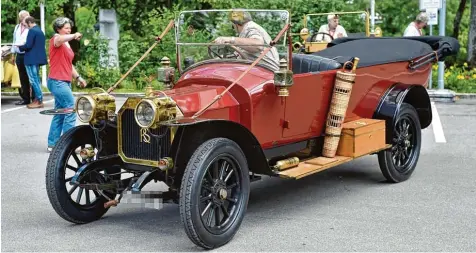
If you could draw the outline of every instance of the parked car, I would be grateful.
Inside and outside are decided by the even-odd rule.
[[[366,11],[347,11],[342,12],[316,13],[310,13],[303,16],[302,28],[298,34],[302,42],[296,42],[292,45],[296,52],[311,53],[326,49],[329,42],[338,38],[328,33],[319,31],[322,25],[327,25],[327,19],[328,15],[336,15],[339,20],[339,24],[346,30],[347,36],[351,38],[374,37],[382,37],[382,31],[379,26],[375,27],[375,32],[373,35],[370,30],[370,24],[369,13]]]
[[[171,86],[166,90],[154,90],[149,85],[143,95],[130,97],[118,109],[111,89],[77,98],[75,110],[80,120],[86,124],[77,126],[63,135],[50,154],[46,169],[46,188],[51,205],[61,218],[74,223],[88,223],[101,218],[111,206],[117,206],[125,196],[139,196],[143,187],[153,180],[163,182],[169,187],[168,191],[151,197],[178,204],[182,223],[190,240],[201,248],[212,249],[225,244],[233,238],[245,217],[252,182],[266,176],[297,180],[374,153],[384,177],[389,181],[396,183],[408,180],[417,168],[422,140],[421,129],[427,128],[432,120],[430,101],[425,85],[433,62],[455,54],[459,48],[458,41],[449,37],[388,38],[349,38],[335,40],[325,49],[313,54],[293,54],[289,30],[289,13],[284,10],[246,10],[257,24],[261,24],[274,40],[266,45],[252,45],[263,52],[257,59],[241,58],[241,46],[236,44],[217,45],[211,42],[209,31],[226,36],[234,35],[228,17],[244,17],[243,10],[198,10],[181,12],[174,22],[176,56],[168,56],[177,68],[171,66],[166,57],[158,72],[160,79]],[[279,70],[259,58],[274,47],[278,48],[281,56]],[[198,22],[193,18],[199,16],[208,24]],[[202,29],[214,25],[215,29]]]

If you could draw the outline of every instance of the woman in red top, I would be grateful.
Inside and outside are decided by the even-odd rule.
[[[53,27],[56,33],[49,41],[50,71],[47,84],[48,88],[54,96],[55,102],[55,109],[74,108],[75,101],[71,87],[71,82],[73,78],[77,80],[82,87],[86,87],[87,84],[85,80],[81,78],[72,63],[74,57],[74,53],[68,42],[74,39],[79,40],[83,34],[79,33],[71,34],[71,28],[72,22],[67,18],[61,17],[54,20]],[[60,114],[53,117],[50,128],[48,138],[48,151],[50,152],[62,134],[75,126],[76,118],[76,112],[69,114]]]

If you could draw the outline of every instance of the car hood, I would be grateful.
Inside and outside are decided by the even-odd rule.
[[[221,94],[249,68],[249,65],[238,63],[221,63],[206,64],[196,67],[184,73],[171,90],[165,92],[176,101],[184,116],[191,116],[196,112],[205,107],[212,102],[217,95]],[[215,103],[211,107],[206,110],[209,111],[226,108],[239,107],[248,107],[251,102],[251,97],[256,93],[261,92],[263,85],[273,80],[274,74],[270,70],[257,66],[252,69]]]

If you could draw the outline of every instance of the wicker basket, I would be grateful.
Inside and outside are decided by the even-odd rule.
[[[344,72],[338,71],[336,75],[336,79],[333,94],[329,111],[327,118],[325,131],[326,135],[324,141],[323,152],[323,156],[333,158],[337,150],[340,138],[342,127],[345,117],[351,93],[353,84],[355,79],[355,73]]]

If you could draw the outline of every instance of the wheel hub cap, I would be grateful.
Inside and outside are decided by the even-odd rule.
[[[212,198],[214,203],[220,205],[225,201],[228,196],[228,191],[227,191],[225,183],[221,180],[217,180],[212,190]]]
[[[227,191],[224,189],[222,187],[219,191],[219,196],[221,200],[225,200],[227,197]]]

